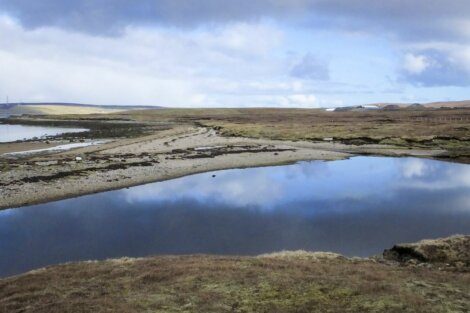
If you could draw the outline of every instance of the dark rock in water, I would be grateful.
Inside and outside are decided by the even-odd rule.
[[[384,259],[396,261],[403,263],[413,260],[430,263],[463,264],[468,267],[470,264],[470,236],[459,235],[441,239],[419,241],[418,243],[398,244],[383,252]]]
[[[215,173],[214,175],[213,173],[212,177],[216,177]]]

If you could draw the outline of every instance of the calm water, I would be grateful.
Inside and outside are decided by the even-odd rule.
[[[71,128],[52,127],[34,126],[18,125],[14,125],[0,124],[0,142],[10,142],[18,140],[29,139],[36,137],[41,138],[41,137],[58,135],[63,133],[80,132],[87,131],[87,129]]]
[[[181,254],[200,253],[249,255],[289,249],[334,251],[350,256],[367,256],[379,253],[397,242],[404,242],[470,232],[470,166],[411,158],[356,157],[349,160],[330,162],[305,162],[288,166],[229,170],[200,174],[164,182],[16,209],[0,211],[0,275],[9,275],[50,264],[76,260],[161,254]]]

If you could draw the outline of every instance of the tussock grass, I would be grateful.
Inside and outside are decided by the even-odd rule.
[[[294,140],[321,141],[325,138],[332,138],[337,141],[349,144],[383,144],[407,148],[411,147],[422,148],[442,148],[463,153],[467,153],[470,148],[470,109],[466,108],[456,109],[398,110],[394,111],[328,112],[318,109],[163,109],[155,110],[131,111],[112,115],[128,118],[139,121],[164,121],[176,123],[194,123],[216,129],[224,136],[233,136],[287,140]]]
[[[174,256],[75,263],[57,266],[0,281],[0,312],[228,312],[454,312],[467,312],[470,308],[470,274],[441,271],[434,269],[391,266],[367,260],[353,260],[328,256],[320,261],[311,260],[315,253],[301,252],[285,252],[257,257],[181,256]]]

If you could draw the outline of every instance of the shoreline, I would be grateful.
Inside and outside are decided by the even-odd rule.
[[[234,312],[266,312],[265,307],[272,308],[276,312],[298,312],[300,307],[306,312],[322,311],[344,312],[467,312],[470,305],[469,234],[412,243],[396,244],[379,256],[366,258],[349,258],[331,252],[284,251],[252,256],[204,255],[165,255],[134,258],[123,257],[97,261],[80,261],[47,266],[17,275],[0,278],[0,306],[10,312],[74,312],[82,311],[105,312],[183,312]]]
[[[455,234],[445,237],[441,237],[430,239],[426,238],[421,240],[409,243],[396,243],[392,247],[384,248],[382,253],[362,257],[358,256],[347,256],[337,252],[318,250],[281,250],[258,254],[223,254],[205,253],[183,254],[159,254],[136,257],[123,256],[99,259],[86,259],[75,261],[69,261],[61,263],[55,263],[31,269],[21,273],[8,276],[0,276],[0,282],[3,280],[14,279],[19,277],[34,274],[46,270],[71,265],[84,265],[92,263],[118,263],[122,261],[131,262],[162,258],[187,258],[198,257],[231,258],[235,259],[240,258],[311,258],[317,261],[328,260],[337,260],[382,263],[388,266],[409,266],[413,267],[420,263],[423,264],[428,264],[428,268],[438,265],[443,267],[447,270],[461,270],[466,267],[470,266],[468,252],[465,248],[470,245],[470,233],[466,234]]]
[[[222,137],[211,129],[190,127],[177,129],[131,139],[119,139],[108,143],[45,155],[34,156],[24,161],[17,159],[10,161],[8,170],[0,173],[0,209],[10,209],[44,203],[156,182],[207,172],[229,169],[283,165],[304,161],[333,161],[361,155],[397,157],[404,156],[414,157],[437,158],[442,154],[441,150],[396,149],[392,147],[376,145],[355,146],[333,143],[314,143],[302,141],[286,141],[255,139],[236,137]],[[75,156],[80,156],[84,161],[75,161]]]

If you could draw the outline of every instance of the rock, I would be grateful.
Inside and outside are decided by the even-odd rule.
[[[421,262],[429,263],[450,264],[447,266],[453,266],[466,267],[470,266],[470,236],[466,235],[458,235],[446,238],[431,240],[424,240],[414,243],[397,244],[390,249],[384,251],[383,254],[384,259],[396,261],[401,263],[414,264]]]

